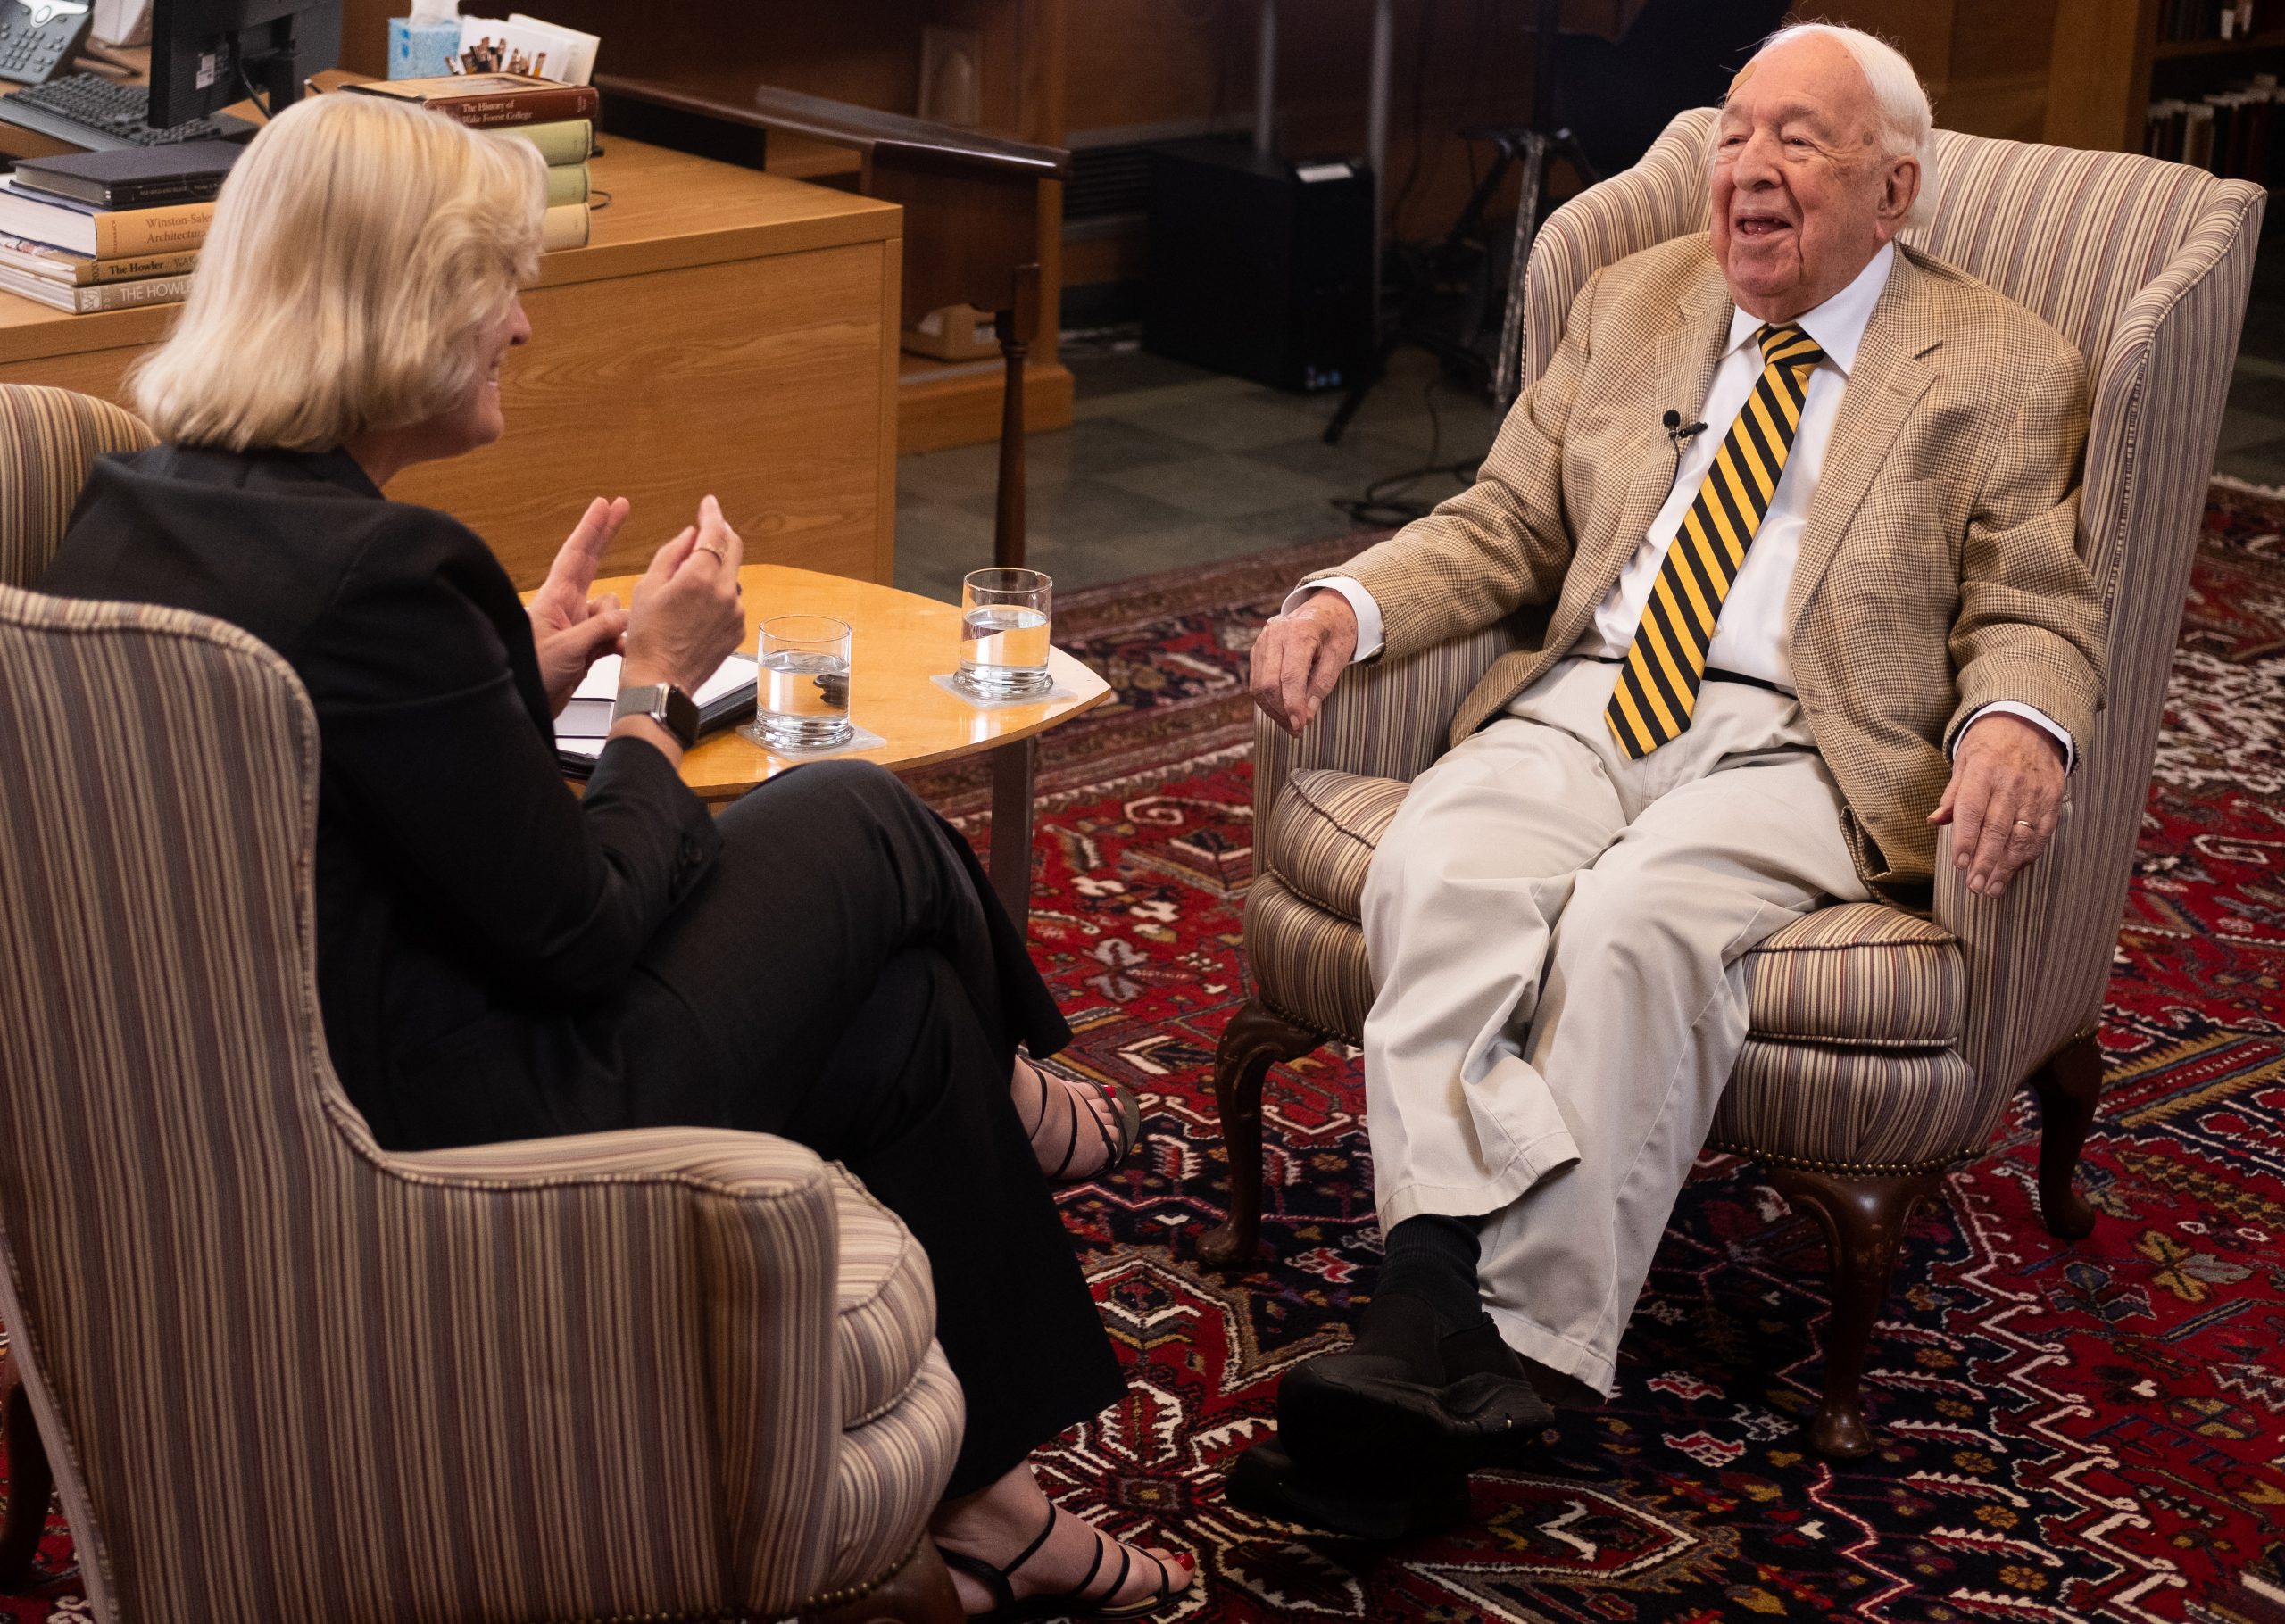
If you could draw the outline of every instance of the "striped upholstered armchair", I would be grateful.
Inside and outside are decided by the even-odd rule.
[[[112,403],[67,390],[39,385],[0,385],[0,585],[30,587],[42,574],[61,540],[93,460],[104,453],[141,449],[154,443],[150,430],[138,418]]]
[[[2109,695],[2052,849],[1998,900],[1974,898],[1953,874],[1946,829],[1929,911],[1859,903],[1816,911],[1746,958],[1752,1032],[1716,1117],[1712,1143],[1757,1160],[1787,1198],[1817,1214],[1832,1239],[1836,1277],[1823,1395],[1808,1438],[1825,1454],[1856,1457],[1873,1447],[1858,1391],[1864,1358],[1912,1210],[1939,1195],[1944,1169],[1984,1149],[2018,1087],[2030,1082],[2041,1103],[2040,1199],[2048,1229],[2075,1238],[2093,1222],[2073,1180],[2098,1098],[2102,1066],[2094,1037],[2150,768],[2172,650],[2245,303],[2265,195],[2257,187],[2137,156],[2073,151],[1938,132],[1932,218],[1905,240],[1989,282],[2048,319],[2089,358],[2093,405],[2079,542],[2108,607]],[[1202,1245],[1209,1262],[1245,1264],[1256,1255],[1262,1196],[1261,1091],[1267,1067],[1335,1039],[1356,1042],[1373,995],[1358,913],[1366,870],[1412,778],[1442,752],[1458,702],[1510,641],[1502,626],[1412,658],[1350,669],[1303,739],[1257,725],[1257,871],[1244,920],[1253,995],[1223,1037],[1215,1080],[1232,1172],[1231,1219]],[[1597,268],[1708,224],[1706,167],[1712,110],[1680,114],[1637,166],[1574,199],[1546,222],[1529,263],[1525,379],[1536,378],[1555,351],[1572,299]]]
[[[319,750],[314,717],[289,667],[249,636],[214,620],[152,607],[64,601],[0,586],[0,1317],[12,1372],[7,1557],[23,1566],[46,1520],[51,1469],[97,1618],[504,1620],[804,1617],[951,1624],[959,1607],[924,1525],[950,1472],[964,1421],[960,1390],[936,1346],[929,1265],[904,1227],[840,1170],[782,1139],[724,1131],[662,1129],[404,1156],[381,1151],[330,1073],[315,995],[311,884]],[[0,523],[69,510],[0,484]],[[20,553],[43,562],[56,538],[21,532]],[[63,400],[49,423],[102,421]]]

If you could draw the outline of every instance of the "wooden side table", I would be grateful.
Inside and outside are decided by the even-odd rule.
[[[961,611],[955,606],[880,584],[782,566],[757,564],[741,569],[749,650],[762,619],[785,614],[824,615],[852,626],[851,721],[885,741],[880,746],[820,758],[780,755],[729,729],[711,734],[684,756],[680,776],[707,801],[732,801],[776,775],[806,760],[857,758],[892,767],[914,767],[988,752],[992,756],[993,818],[990,871],[995,889],[1020,931],[1027,924],[1037,741],[1048,729],[1102,702],[1111,692],[1104,679],[1060,649],[1050,651],[1057,692],[1036,703],[981,708],[968,705],[930,679],[958,668]],[[636,576],[596,581],[593,593],[614,592],[629,602]]]

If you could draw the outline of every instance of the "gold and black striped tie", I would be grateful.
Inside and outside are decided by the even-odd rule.
[[[1690,724],[1722,606],[1774,494],[1804,408],[1808,377],[1824,352],[1797,326],[1764,326],[1755,336],[1766,361],[1760,378],[1729,430],[1664,559],[1607,711],[1607,719],[1620,745],[1637,760],[1681,734]]]

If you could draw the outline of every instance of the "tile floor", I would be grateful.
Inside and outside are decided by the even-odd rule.
[[[1482,396],[1437,379],[1434,363],[1421,354],[1400,354],[1334,448],[1320,438],[1341,397],[1292,395],[1142,352],[1131,337],[1067,343],[1064,356],[1076,377],[1077,401],[1071,429],[1032,436],[1028,448],[1027,559],[1067,587],[1083,586],[1355,531],[1365,523],[1334,503],[1359,497],[1375,479],[1427,463],[1479,460],[1490,447],[1499,418]],[[897,585],[909,590],[956,600],[962,574],[991,559],[997,448],[976,445],[899,460]],[[1409,493],[1432,501],[1460,487],[1450,476],[1422,480]]]
[[[1068,339],[1063,352],[1077,380],[1076,418],[1071,429],[1033,436],[1029,448],[1029,559],[1069,589],[1399,522],[1400,515],[1364,519],[1335,504],[1362,497],[1373,481],[1431,462],[1480,460],[1497,431],[1498,415],[1478,392],[1439,379],[1434,362],[1417,352],[1401,352],[1335,448],[1320,438],[1340,397],[1292,395],[1143,352],[1131,332]],[[955,601],[961,575],[991,559],[997,448],[976,446],[900,459],[897,585]],[[2217,470],[2261,484],[2285,486],[2285,244],[2272,236],[2256,261],[2254,290],[2217,452]],[[1438,474],[1392,494],[1433,502],[1459,488],[1452,476]]]

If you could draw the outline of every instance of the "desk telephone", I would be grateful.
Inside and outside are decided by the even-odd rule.
[[[42,84],[70,69],[74,57],[84,44],[92,23],[90,0],[0,0],[0,78],[22,84]]]

